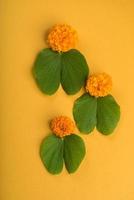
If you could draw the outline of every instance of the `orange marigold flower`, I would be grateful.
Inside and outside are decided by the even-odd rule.
[[[77,34],[75,30],[70,26],[66,24],[58,24],[60,25],[56,25],[53,27],[52,28],[48,36],[48,43],[52,49],[52,50],[60,52],[65,52],[75,47],[77,40]]]
[[[55,135],[59,136],[60,137],[64,137],[64,136],[72,134],[74,132],[75,126],[72,120],[69,118],[65,116],[60,116],[55,118],[51,121],[50,125],[51,129]]]
[[[99,97],[103,97],[108,95],[110,92],[112,88],[112,80],[111,78],[108,74],[104,73],[99,73],[101,74],[97,74],[89,76],[89,77],[86,84],[86,91],[90,93],[91,96]]]

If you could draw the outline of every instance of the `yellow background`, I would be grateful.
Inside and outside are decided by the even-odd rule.
[[[134,95],[134,0],[95,0],[91,1],[87,0],[7,0],[1,0],[0,4],[1,36],[1,56],[0,89],[1,93],[0,102],[1,111],[0,142],[0,155],[1,159],[0,170],[0,199],[3,200],[134,200]],[[78,31],[79,37],[78,49],[85,55],[92,71],[93,72],[100,72],[104,71],[110,74],[113,78],[114,85],[112,93],[120,104],[122,113],[121,118],[115,133],[108,137],[104,136],[95,131],[90,135],[85,136],[81,135],[85,141],[87,150],[85,159],[77,172],[71,175],[68,174],[65,169],[60,175],[54,176],[48,173],[42,164],[38,153],[41,141],[50,131],[48,125],[48,121],[56,115],[66,115],[72,117],[72,112],[73,101],[82,94],[82,91],[73,96],[67,96],[61,88],[58,91],[55,95],[49,97],[41,93],[38,89],[32,77],[31,70],[34,61],[37,54],[42,48],[47,47],[45,40],[45,33],[54,23],[66,23],[70,24]]]

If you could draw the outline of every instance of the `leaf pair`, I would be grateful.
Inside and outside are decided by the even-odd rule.
[[[120,118],[120,108],[118,104],[116,102],[114,98],[110,95],[104,97],[100,97],[96,98],[87,94],[85,94],[76,100],[73,108],[73,112],[74,118],[76,122],[77,126],[80,131],[81,132],[85,133],[89,133],[92,132],[96,125],[97,130],[103,134],[106,135],[112,133],[116,126]]]
[[[75,172],[79,166],[85,155],[86,149],[85,151],[85,146],[83,140],[79,136],[74,134],[67,136],[65,136],[62,140],[61,138],[56,136],[54,134],[45,138],[42,143],[40,149],[40,154],[42,161],[44,165],[50,173],[55,174],[57,174],[61,172],[63,168],[63,164],[65,160],[65,165],[68,172],[71,173]]]
[[[75,49],[71,49],[70,51],[59,53],[48,48],[43,50],[42,50],[37,57],[33,70],[34,76],[36,80],[37,84],[41,91],[49,95],[51,95],[55,93],[59,87],[60,83],[61,83],[63,88],[67,94],[74,94],[78,92],[84,84],[89,72],[88,66],[86,61],[84,57],[79,51]]]

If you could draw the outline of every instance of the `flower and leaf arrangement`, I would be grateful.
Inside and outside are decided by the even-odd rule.
[[[76,125],[80,133],[87,134],[92,132],[95,128],[104,135],[109,135],[114,131],[120,118],[120,108],[113,96],[111,95],[112,83],[111,77],[107,73],[89,74],[89,68],[86,60],[82,53],[75,48],[78,40],[77,32],[70,26],[66,24],[59,24],[52,27],[49,32],[47,39],[47,41],[49,48],[43,49],[37,56],[33,69],[33,75],[40,90],[47,95],[51,95],[56,92],[61,84],[64,91],[69,95],[76,94],[83,86],[85,89],[85,93],[74,102],[73,111],[73,115],[75,123],[68,116],[58,116],[51,120],[50,124],[51,134],[43,139],[40,148],[40,156],[43,163],[47,170],[52,174],[58,174],[62,171],[64,164],[68,172],[71,173],[75,172],[79,167],[86,154],[86,148],[84,142],[80,136],[75,133],[75,127]]]

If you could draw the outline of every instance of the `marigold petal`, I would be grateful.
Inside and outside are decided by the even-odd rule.
[[[103,97],[108,95],[110,92],[112,88],[112,80],[110,76],[108,74],[104,73],[99,73],[101,74],[96,74],[89,76],[89,78],[87,80],[86,87],[85,87],[87,92],[90,93],[91,96],[99,97]]]
[[[52,50],[60,52],[65,52],[75,47],[77,40],[77,34],[75,30],[70,26],[66,24],[59,24],[54,26],[53,26],[48,36],[48,42],[49,46],[53,49]]]
[[[64,137],[64,136],[72,134],[74,132],[75,126],[72,120],[69,118],[65,116],[58,116],[60,117],[56,117],[51,121],[50,125],[52,132],[56,135],[60,137]]]

